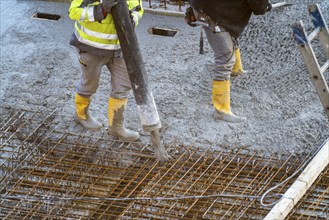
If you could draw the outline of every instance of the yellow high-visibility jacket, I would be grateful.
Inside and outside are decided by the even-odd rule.
[[[108,13],[104,19],[100,21],[95,21],[94,11],[94,7],[101,3],[97,0],[73,0],[70,6],[69,11],[69,15],[70,19],[75,20],[74,41],[79,41],[75,43],[70,42],[72,45],[77,46],[76,44],[80,44],[87,45],[91,47],[103,50],[116,50],[120,49],[120,46],[114,23],[112,15]],[[136,26],[143,15],[143,9],[142,5],[141,0],[127,0],[127,5],[129,10],[131,10],[131,14]]]

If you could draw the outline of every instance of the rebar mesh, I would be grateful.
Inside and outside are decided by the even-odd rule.
[[[272,207],[261,206],[258,198],[268,189],[287,178],[300,167],[309,155],[302,158],[291,155],[281,160],[276,155],[265,157],[242,148],[232,151],[223,151],[181,146],[168,149],[173,159],[167,163],[158,163],[148,146],[137,143],[127,143],[113,140],[105,135],[99,137],[76,134],[60,129],[59,122],[66,116],[58,115],[54,112],[47,114],[37,110],[33,111],[1,109],[0,136],[0,190],[1,194],[0,207],[0,219],[221,219],[263,219]],[[302,216],[312,216],[328,204],[328,192],[320,188],[322,193],[310,194],[315,201],[311,205],[319,208],[309,208]],[[273,194],[284,193],[294,180],[293,178],[281,187],[276,189]],[[323,179],[317,183],[328,188],[328,170]],[[270,197],[265,201],[273,203],[278,197]],[[325,215],[318,215],[321,220]]]

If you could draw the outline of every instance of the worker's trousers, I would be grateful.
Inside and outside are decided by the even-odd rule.
[[[81,69],[81,76],[76,85],[76,92],[81,95],[88,97],[94,94],[97,90],[99,85],[99,81],[101,72],[103,66],[107,66],[111,76],[111,87],[112,87],[110,95],[112,98],[121,99],[128,98],[129,94],[131,90],[131,84],[124,60],[122,57],[106,56],[99,56],[87,53],[83,53],[79,52],[79,58]]]
[[[217,81],[221,81],[230,79],[231,72],[235,62],[235,58],[234,53],[235,44],[232,37],[230,33],[219,27],[220,32],[215,32],[215,25],[211,24],[209,27],[205,27],[205,32],[209,43],[214,52],[215,64],[214,68],[212,72],[212,79]]]

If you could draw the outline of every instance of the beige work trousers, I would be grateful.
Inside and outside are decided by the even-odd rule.
[[[234,51],[235,47],[234,43],[233,38],[230,33],[223,29],[224,28],[219,27],[220,32],[214,32],[216,24],[211,24],[210,27],[205,27],[204,29],[209,43],[214,52],[215,63],[212,73],[212,79],[218,81],[229,80],[235,61]]]
[[[80,78],[76,84],[76,92],[81,95],[89,97],[95,93],[99,87],[99,83],[101,71],[103,66],[107,67],[110,73],[111,77],[111,91],[110,95],[112,98],[121,99],[128,98],[130,92],[132,88],[128,73],[126,67],[123,57],[105,56],[99,56],[83,52],[79,52],[79,60],[81,68],[81,74]]]

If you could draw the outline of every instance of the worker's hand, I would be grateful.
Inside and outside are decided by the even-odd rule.
[[[134,28],[135,27],[136,27],[138,23],[138,17],[135,15],[134,14],[135,12],[131,11],[128,12],[130,12],[130,16],[131,22]],[[136,14],[137,13],[138,13],[137,11]]]
[[[191,26],[194,27],[198,26],[196,25],[191,23],[197,21],[197,19],[196,18],[192,7],[190,7],[186,9],[185,18],[186,23]]]
[[[110,13],[112,8],[113,7],[118,4],[117,0],[103,0],[101,4],[102,4],[103,9],[108,13]]]

